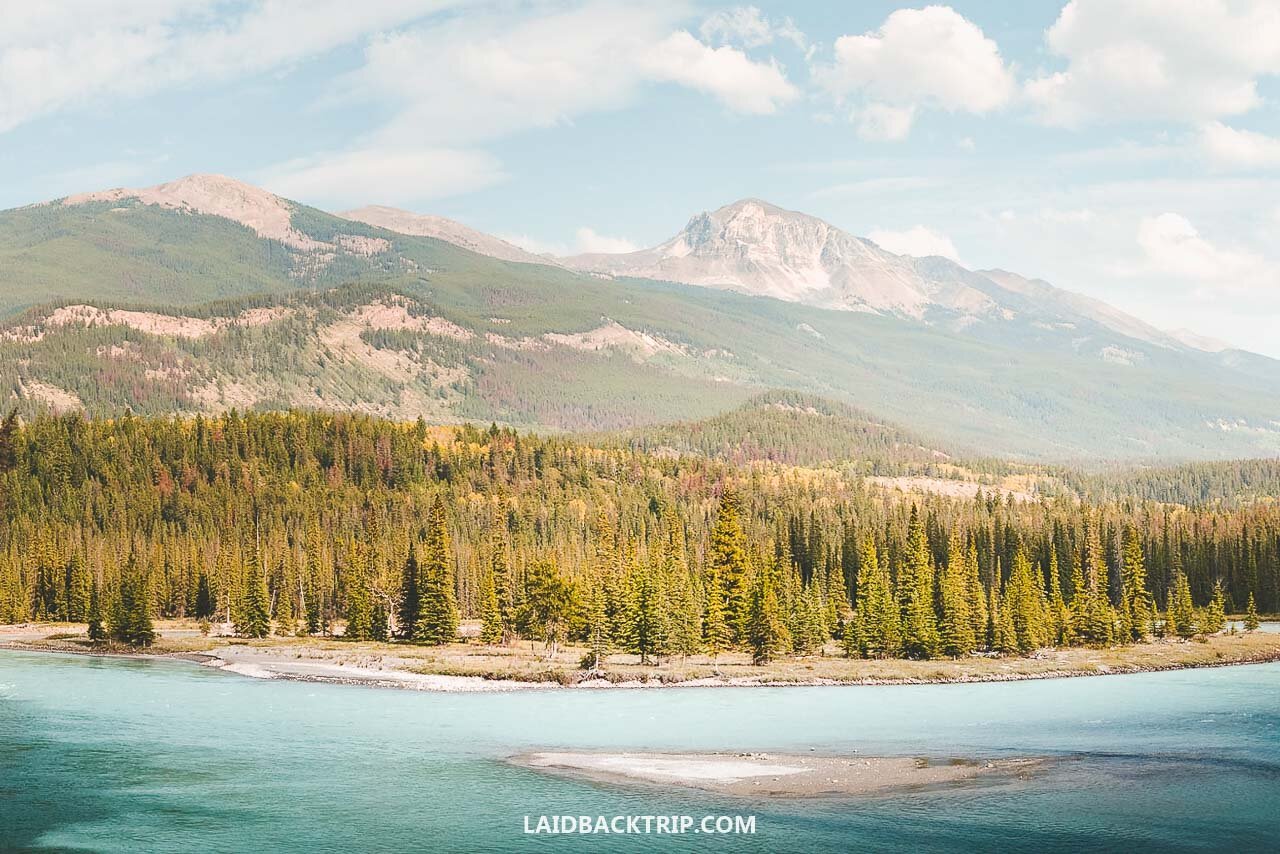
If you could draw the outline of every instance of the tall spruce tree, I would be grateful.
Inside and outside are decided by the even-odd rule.
[[[398,601],[397,618],[398,635],[404,639],[412,639],[421,608],[419,586],[421,571],[419,566],[415,544],[411,540],[406,559],[402,567]]]
[[[940,634],[942,653],[954,658],[969,654],[976,648],[976,639],[973,628],[968,581],[967,551],[958,531],[954,529],[948,542],[947,562],[941,576],[939,596],[941,607]]]
[[[774,570],[767,567],[761,567],[756,575],[748,610],[747,633],[747,642],[752,654],[753,663],[758,665],[768,663],[791,647],[791,639],[781,617],[775,589]]]
[[[505,628],[503,623],[501,610],[495,584],[494,574],[491,567],[482,577],[482,584],[480,597],[482,626],[480,636],[480,640],[484,643],[492,645],[501,643],[505,635]]]
[[[236,633],[242,637],[261,638],[268,636],[271,630],[270,597],[257,543],[256,532],[251,537],[247,552],[246,582],[244,592],[235,622]]]
[[[459,617],[454,588],[453,557],[442,499],[438,498],[432,507],[418,586],[420,593],[420,612],[415,626],[414,641],[430,645],[441,645],[456,639]]]
[[[1142,641],[1151,630],[1150,617],[1153,606],[1153,598],[1148,590],[1146,566],[1141,540],[1136,527],[1130,525],[1125,528],[1122,561],[1122,607],[1126,610],[1128,617],[1126,624],[1130,634],[1126,640]]]
[[[107,635],[103,622],[100,585],[95,577],[91,583],[90,598],[87,617],[88,625],[87,631],[90,641],[98,642],[106,639]]]
[[[908,525],[907,540],[898,576],[898,594],[902,617],[902,652],[907,658],[928,659],[937,655],[941,645],[934,606],[933,563],[924,525],[913,505]]]
[[[726,611],[726,622],[735,641],[741,641],[745,636],[749,607],[747,542],[741,521],[741,510],[737,494],[727,488],[722,495],[716,520],[711,532],[709,548],[709,563],[713,573],[720,583]]]

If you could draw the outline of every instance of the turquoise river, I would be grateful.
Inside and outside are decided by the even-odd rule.
[[[682,850],[786,852],[869,851],[1148,851],[1280,851],[1280,663],[1134,675],[985,684],[873,687],[711,688],[447,694],[250,679],[171,660],[137,660],[0,651],[0,850],[120,852]],[[943,757],[1059,756],[1031,780],[840,799],[760,801],[670,789],[620,788],[543,775],[505,762],[519,752],[555,748],[806,752]],[[755,835],[530,836],[524,833],[524,816],[577,815],[755,815]]]

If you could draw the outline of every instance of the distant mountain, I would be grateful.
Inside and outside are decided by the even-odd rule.
[[[1236,349],[1210,353],[1187,347],[1102,306],[1013,274],[976,273],[939,258],[905,259],[805,218],[792,225],[829,246],[812,257],[822,266],[831,258],[831,293],[872,294],[849,271],[862,266],[915,296],[843,310],[649,278],[585,274],[538,261],[497,260],[458,244],[494,251],[494,244],[452,229],[417,236],[329,214],[221,176],[195,176],[155,187],[94,192],[0,213],[0,406],[110,413],[214,412],[229,409],[323,408],[438,421],[493,421],[542,430],[610,431],[731,414],[714,423],[721,454],[794,453],[807,460],[852,449],[867,456],[884,440],[901,452],[914,442],[888,423],[936,439],[918,443],[926,461],[939,446],[951,453],[1050,459],[1217,458],[1280,453],[1280,364]],[[849,412],[780,400],[762,412],[731,413],[765,388],[822,397]],[[784,291],[799,249],[771,266],[764,264]],[[771,246],[795,248],[791,226],[778,225]],[[752,243],[741,247],[743,257],[762,257]],[[695,435],[689,447],[712,447]]]
[[[558,264],[554,258],[536,255],[498,238],[443,217],[414,213],[390,207],[372,205],[343,212],[339,216],[407,235],[432,237],[443,240],[473,252],[506,261],[539,264]]]
[[[1009,336],[1011,326],[1020,337],[1034,336],[1044,343],[1055,337],[1057,348],[1087,349],[1100,358],[1115,360],[1137,359],[1131,341],[1097,334],[1100,330],[1159,347],[1183,350],[1188,344],[1104,303],[1002,270],[971,271],[945,258],[897,255],[864,238],[853,236],[816,217],[784,209],[757,199],[745,199],[693,217],[679,234],[654,248],[623,254],[587,254],[560,259],[571,268],[613,275],[667,280],[738,291],[826,308],[879,314],[940,326],[978,336]]]

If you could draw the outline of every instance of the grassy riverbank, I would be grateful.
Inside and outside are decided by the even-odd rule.
[[[252,641],[201,634],[194,622],[162,621],[158,643],[144,650],[88,642],[83,624],[0,626],[0,645],[35,650],[191,658],[249,676],[440,690],[486,690],[563,685],[584,687],[686,685],[875,684],[995,681],[1126,673],[1261,662],[1280,660],[1280,633],[1221,634],[1191,641],[1166,640],[1102,649],[1079,648],[1042,650],[1025,657],[974,656],[928,661],[847,659],[833,642],[818,655],[778,660],[766,665],[753,665],[745,653],[721,654],[714,662],[703,655],[642,664],[632,655],[609,655],[600,671],[590,672],[578,666],[586,650],[568,645],[549,657],[541,644],[522,641],[503,647],[470,642],[428,647],[399,643],[350,642],[337,638],[270,638]]]

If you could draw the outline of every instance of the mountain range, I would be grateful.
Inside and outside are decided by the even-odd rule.
[[[900,256],[813,217],[750,198],[695,217],[672,239],[642,252],[549,259],[450,220],[374,206],[332,215],[222,176],[195,175],[155,187],[94,191],[0,213],[0,393],[24,409],[48,407],[101,412],[190,412],[240,408],[318,407],[441,421],[490,420],[545,430],[622,429],[726,413],[770,387],[820,395],[927,437],[931,446],[1040,459],[1212,458],[1275,454],[1280,445],[1280,363],[1186,334],[1169,334],[1093,299],[1002,270],[971,271],[945,258]]]

